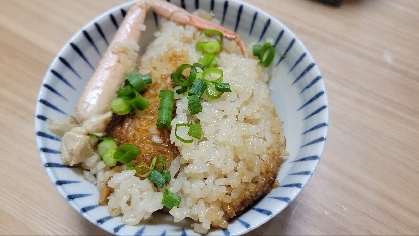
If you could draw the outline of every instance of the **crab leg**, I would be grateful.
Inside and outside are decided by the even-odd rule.
[[[141,27],[144,22],[147,10],[144,4],[136,3],[129,11],[126,16],[110,45],[91,78],[87,84],[76,108],[76,115],[80,122],[83,123],[91,119],[102,116],[110,111],[110,103],[116,96],[116,91],[121,88],[126,74],[133,69],[138,57],[137,52],[139,48],[138,44],[141,34]],[[106,127],[95,127],[89,132],[96,132],[100,133],[104,131]]]

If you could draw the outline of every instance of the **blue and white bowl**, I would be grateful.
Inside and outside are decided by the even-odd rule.
[[[278,20],[253,6],[241,1],[213,0],[197,0],[193,1],[173,0],[171,2],[190,11],[194,11],[199,8],[213,12],[222,25],[237,32],[247,44],[272,40],[275,46],[276,55],[273,63],[272,78],[269,83],[272,100],[283,121],[287,142],[288,160],[282,165],[277,178],[281,186],[274,189],[264,198],[230,223],[228,229],[215,229],[210,231],[208,235],[240,235],[257,228],[278,214],[293,201],[307,183],[319,162],[325,143],[328,125],[328,105],[325,87],[319,70],[310,54],[299,39],[284,25]],[[59,192],[69,203],[76,210],[92,223],[111,233],[133,235],[196,235],[188,223],[180,224],[172,223],[168,214],[156,214],[152,221],[136,226],[123,225],[119,218],[110,216],[106,206],[98,206],[98,188],[84,179],[80,170],[63,164],[59,150],[61,140],[48,130],[46,121],[65,115],[74,115],[76,105],[85,85],[93,73],[95,68],[108,46],[132,2],[121,5],[99,16],[74,35],[58,54],[47,71],[39,93],[35,117],[36,139],[41,158],[47,173]],[[142,45],[153,39],[153,33],[157,28],[160,20],[152,13],[146,19],[147,33],[143,34]]]

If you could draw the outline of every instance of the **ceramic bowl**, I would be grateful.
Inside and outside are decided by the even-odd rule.
[[[292,202],[308,182],[320,160],[326,139],[328,124],[328,105],[325,87],[319,70],[309,52],[298,38],[281,22],[260,9],[241,1],[211,0],[197,0],[193,1],[173,0],[170,2],[192,12],[199,8],[213,13],[223,26],[237,32],[247,44],[271,40],[275,47],[276,52],[269,84],[272,100],[283,121],[289,156],[286,162],[282,165],[277,178],[281,186],[274,189],[266,196],[241,215],[233,219],[227,229],[212,229],[208,235],[240,235],[255,229],[274,217]],[[123,225],[118,217],[111,217],[106,206],[99,206],[97,187],[84,179],[80,169],[63,165],[59,150],[61,139],[50,132],[47,128],[46,121],[65,115],[74,115],[75,107],[84,87],[113,37],[118,27],[132,3],[128,2],[103,13],[75,34],[56,56],[46,74],[39,92],[35,117],[36,139],[42,161],[46,171],[59,192],[74,209],[95,225],[113,234],[142,235],[195,235],[188,221],[176,225],[167,214],[157,213],[150,222],[133,226]],[[149,13],[146,20],[147,30],[140,43],[145,44],[153,39],[159,21],[155,14]]]

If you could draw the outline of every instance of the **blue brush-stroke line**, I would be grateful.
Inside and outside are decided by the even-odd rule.
[[[230,236],[230,233],[228,229],[222,229],[223,232],[225,236]]]
[[[187,236],[187,234],[184,228],[182,230],[181,236]]]
[[[281,30],[276,39],[274,45],[275,48],[281,39],[284,33],[284,30]]]
[[[80,181],[68,180],[57,180],[55,183],[55,185],[59,186],[69,184],[75,184],[80,183]]]
[[[288,73],[289,73],[303,60],[307,54],[305,53],[303,53],[298,59],[295,63],[291,68]]]
[[[251,35],[255,24],[258,16],[258,12],[254,12],[256,13],[253,15],[253,17],[249,33],[249,37]]]
[[[295,188],[302,188],[303,186],[303,184],[301,183],[294,183],[290,184],[282,185],[280,187]]]
[[[325,92],[323,91],[321,91],[319,92],[310,99],[299,108],[296,110],[298,111],[302,109],[316,100],[325,94]]]
[[[46,153],[57,154],[61,154],[61,152],[56,150],[51,149],[44,147],[40,148],[40,151]]]
[[[74,90],[76,90],[73,86],[73,85],[69,83],[67,79],[65,78],[59,73],[53,69],[51,69],[50,72],[60,80],[66,84],[67,85]]]
[[[228,1],[225,1],[223,7],[223,13],[222,18],[221,25],[224,25],[225,17],[227,13],[229,5]]]
[[[276,66],[278,66],[286,56],[293,46],[296,40],[294,37],[288,46],[285,51],[282,55],[279,60],[276,64]]]
[[[115,217],[112,216],[108,216],[104,217],[96,221],[97,224],[100,225],[113,218]]]
[[[96,209],[96,208],[100,206],[98,205],[90,205],[92,206],[87,206],[80,209],[80,213],[82,213],[82,214],[94,209]]]
[[[65,58],[61,57],[59,57],[59,60],[69,69],[80,79],[82,79],[82,78],[78,73]]]
[[[314,156],[309,156],[302,158],[292,161],[293,162],[300,162],[309,161],[318,160],[320,159],[319,156],[312,155]]]
[[[37,115],[36,118],[43,121],[47,121],[48,119],[48,118],[42,115]]]
[[[252,208],[252,210],[254,210],[265,215],[269,216],[273,213],[272,212],[266,209],[258,208]]]
[[[308,89],[315,84],[320,80],[323,78],[319,75],[316,77],[303,89],[302,90],[300,93],[301,94],[306,90]]]
[[[109,16],[111,21],[116,29],[120,28],[119,27],[118,23],[115,18],[113,14],[110,14]]]
[[[143,234],[145,230],[146,226],[144,226],[139,230],[134,234],[134,235],[138,236],[143,235]]]
[[[323,110],[327,108],[327,107],[328,106],[324,105],[322,106],[313,112],[303,119],[304,120],[306,120],[311,117],[319,113]]]
[[[319,124],[318,124],[309,129],[302,133],[302,135],[304,135],[312,131],[322,128],[327,126],[327,124],[325,123],[321,123]]]
[[[98,48],[97,47],[95,43],[88,32],[85,30],[82,31],[82,32],[85,37],[94,48],[98,55],[101,57],[101,53],[100,53]]]
[[[126,225],[122,224],[120,225],[119,225],[113,229],[114,234],[115,233],[118,233],[120,229],[124,227]]]
[[[273,199],[274,199],[288,203],[292,202],[290,201],[292,200],[288,197],[269,197]]]
[[[87,63],[92,70],[94,70],[94,68],[90,62],[86,57],[82,51],[80,49],[75,43],[70,43],[70,45],[77,54]]]
[[[67,196],[67,200],[70,201],[74,200],[75,199],[87,197],[93,195],[91,194],[70,194],[68,195]]]
[[[294,81],[292,84],[294,84],[307,74],[313,67],[314,69],[315,63],[310,63],[301,73]]]
[[[164,230],[162,234],[159,236],[166,236],[166,230]]]
[[[242,225],[247,229],[249,229],[251,227],[250,224],[240,219],[237,219],[237,222],[238,220],[241,224]]]
[[[44,105],[53,109],[65,115],[67,115],[66,113],[54,105],[47,101],[43,99],[40,99],[39,102]]]
[[[96,28],[96,29],[104,40],[107,46],[108,45],[109,47],[109,43],[106,37],[106,36],[103,31],[101,27],[98,23],[95,22],[94,24]]]
[[[236,19],[236,22],[235,26],[234,31],[237,32],[239,25],[241,21],[241,17],[243,8],[243,5],[239,5],[241,6],[239,7]]]
[[[301,146],[300,148],[301,148],[311,145],[321,142],[325,141],[326,139],[325,137],[321,137],[319,138],[318,138],[306,144]]]
[[[290,175],[312,175],[312,172],[310,171],[299,171],[301,172],[297,172],[289,174]]]
[[[57,141],[61,141],[61,138],[51,135],[41,131],[37,131],[39,132],[36,132],[36,135],[40,137],[46,138]]]
[[[266,32],[270,25],[271,21],[270,17],[266,22],[259,38],[259,42],[261,41]]]
[[[48,162],[44,164],[44,167],[47,168],[79,168],[76,166],[71,166],[57,163],[49,162]]]

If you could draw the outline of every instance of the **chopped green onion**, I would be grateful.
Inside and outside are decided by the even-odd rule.
[[[101,156],[102,156],[109,150],[115,150],[117,149],[117,145],[115,141],[113,140],[105,140],[101,142],[100,142],[97,147],[97,153]]]
[[[172,115],[174,108],[174,95],[173,91],[167,90],[160,90],[159,97],[160,97],[160,101],[158,111],[158,118],[157,116],[156,126],[160,128],[170,130],[170,124],[172,119]]]
[[[210,35],[214,35],[219,37],[219,41],[220,47],[221,49],[223,45],[223,41],[224,37],[223,33],[217,30],[209,29],[204,29],[206,30],[202,30],[201,33],[202,34]]]
[[[198,95],[196,96],[201,97],[205,90],[207,86],[207,85],[203,79],[200,78],[195,80],[190,89],[188,95]]]
[[[131,144],[124,144],[122,145],[116,149],[116,151],[114,154],[114,158],[119,161],[126,164],[127,163],[128,163],[135,159],[136,157],[140,152],[140,150],[135,146]]]
[[[170,209],[171,209],[176,206],[177,208],[180,204],[181,200],[181,198],[167,189],[166,188],[163,194],[162,202],[161,203],[166,207]]]
[[[207,96],[212,99],[216,99],[220,97],[221,96],[223,92],[217,91],[217,90],[214,83],[210,83],[207,88],[205,92],[206,92]]]
[[[230,85],[229,83],[215,83],[215,89],[220,92],[231,92]]]
[[[136,93],[136,96],[128,101],[129,104],[135,109],[139,110],[143,110],[148,107],[149,103],[147,99],[146,99],[138,93]]]
[[[263,45],[264,46],[258,45],[253,45],[253,52],[254,56],[258,57],[259,60],[261,65],[264,67],[268,67],[272,62],[274,58],[275,52],[275,48],[268,42]]]
[[[122,98],[120,97],[118,97],[112,100],[110,105],[113,111],[118,115],[125,115],[131,112],[132,108],[132,106],[126,101]]]
[[[187,127],[189,128],[188,133],[189,136],[197,139],[201,139],[202,135],[202,128],[199,124],[191,123],[178,123],[180,124],[176,124],[175,131],[175,137],[179,140],[184,143],[192,143],[193,141],[193,139],[185,139],[179,136],[177,133],[179,127]]]
[[[207,66],[209,68],[213,67],[217,64],[219,59],[216,57],[214,57]]]
[[[91,133],[89,133],[88,136],[98,139],[98,141],[112,140],[116,141],[117,139],[118,138],[112,137],[98,136],[98,135]]]
[[[143,79],[137,70],[134,70],[126,75],[126,82],[132,86],[137,92],[140,92],[144,90],[147,86],[146,82]]]
[[[193,66],[188,64],[184,64],[180,66],[179,66],[176,71],[171,74],[171,77],[175,84],[181,86],[188,86],[192,84],[195,79],[196,75],[196,71],[197,73],[195,66]],[[183,73],[183,72],[188,69],[190,69],[188,77],[186,77]]]
[[[202,54],[198,61],[201,64],[205,66],[210,64],[212,60],[213,60],[215,55],[213,54],[206,53]]]
[[[203,79],[209,82],[222,82],[223,78],[223,72],[221,69],[212,67],[213,68],[208,68],[204,70],[203,75]]]
[[[207,54],[214,54],[219,52],[221,48],[220,43],[219,43],[215,41],[207,41],[205,42],[201,42],[197,43],[196,48],[197,51],[202,51]]]
[[[181,94],[187,91],[188,89],[188,87],[187,86],[183,86],[183,87],[178,88],[176,91],[177,94]]]
[[[188,108],[190,112],[191,115],[195,115],[201,112],[202,110],[202,106],[200,102],[200,97],[197,95],[191,95],[187,97],[188,101]]]
[[[107,150],[103,155],[101,155],[103,161],[106,165],[107,166],[112,167],[116,165],[117,161],[114,157],[114,155],[116,151],[115,149],[111,149]]]
[[[155,169],[153,169],[147,177],[153,184],[159,187],[162,187],[166,182],[165,176],[162,173]]]
[[[120,89],[116,92],[118,96],[118,97],[123,98],[130,98],[135,97],[136,93],[137,93],[132,86],[128,85],[129,86],[125,86]]]
[[[193,123],[190,123],[188,134],[190,136],[197,139],[201,139],[202,135],[202,129],[201,125]]]
[[[138,173],[142,168],[143,167],[144,167],[147,165],[143,162],[136,166],[133,165],[133,162],[130,162],[126,164],[126,169],[129,170],[134,170]]]

